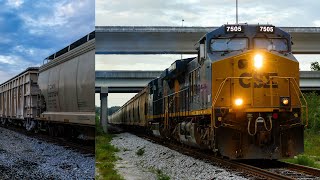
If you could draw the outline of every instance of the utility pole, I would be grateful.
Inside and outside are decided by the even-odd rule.
[[[238,24],[238,0],[236,0],[236,24]]]
[[[184,18],[183,20],[182,18],[182,28],[183,26]],[[181,55],[181,60],[182,58],[182,53]]]

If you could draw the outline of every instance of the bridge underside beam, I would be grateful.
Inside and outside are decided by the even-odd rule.
[[[144,86],[128,87],[117,87],[111,86],[113,87],[108,87],[108,93],[137,93],[141,91],[142,89],[143,91]],[[95,93],[101,93],[101,87],[96,87],[95,89]]]
[[[194,46],[198,41],[207,31],[187,32],[182,31],[166,32],[146,32],[142,31],[124,32],[108,32],[96,30],[96,54],[196,54],[197,52]],[[292,50],[294,54],[320,54],[320,33],[291,32],[293,44],[293,50]]]

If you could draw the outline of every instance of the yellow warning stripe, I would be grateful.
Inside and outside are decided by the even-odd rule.
[[[211,115],[211,109],[207,109],[203,110],[199,110],[191,111],[187,111],[172,113],[168,113],[168,115],[170,118],[173,117],[181,117],[190,116],[207,115]],[[153,115],[147,116],[147,119],[154,119],[161,118],[165,117],[165,114],[162,114],[158,115]]]

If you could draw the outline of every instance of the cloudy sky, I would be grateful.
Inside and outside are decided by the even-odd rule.
[[[168,1],[152,0],[119,0],[115,1],[111,0],[96,0],[96,26],[181,26],[184,18],[183,26],[220,26],[227,23],[235,23],[235,0],[172,0]],[[268,23],[276,26],[289,27],[320,27],[320,16],[319,14],[320,0],[315,0],[293,1],[289,0],[270,0],[266,1],[262,0],[239,0],[239,22],[252,24],[255,23]],[[144,56],[140,55],[96,55],[96,69],[101,70],[105,69],[110,70],[114,69],[121,70],[162,70],[168,67],[175,59],[179,59],[180,55],[148,55]],[[310,70],[310,63],[314,61],[320,61],[319,55],[296,55],[300,62],[300,70]],[[117,105],[121,105],[133,94],[109,94],[109,106]],[[96,96],[96,104],[99,105],[99,97]]]
[[[93,0],[53,0],[55,1],[49,0],[34,1],[28,0],[0,0],[0,72],[0,83],[4,82],[30,66],[38,66],[42,65],[44,59],[87,34],[94,30],[94,26],[95,16],[94,12],[95,4]]]

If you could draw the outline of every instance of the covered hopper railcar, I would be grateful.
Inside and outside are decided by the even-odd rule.
[[[94,102],[94,80],[95,75],[94,70],[94,46],[94,31],[45,59],[45,63],[39,68],[30,68],[6,82],[0,85],[0,109],[2,124],[9,122],[23,124],[27,130],[47,130],[51,134],[55,136],[61,135],[80,136],[81,138],[92,139],[95,133],[94,129],[95,125]]]
[[[278,159],[292,157],[303,152],[304,147],[303,140],[303,131],[307,121],[307,105],[299,86],[299,63],[291,52],[291,38],[289,34],[272,25],[258,25],[237,24],[233,25],[224,25],[217,29],[204,35],[197,44],[198,56],[193,58],[177,60],[156,79],[150,82],[145,89],[130,100],[118,111],[109,118],[109,123],[142,127],[156,136],[175,140],[185,144],[203,149],[210,149],[216,153],[234,159]],[[140,108],[141,104],[145,104],[144,114],[138,114],[135,110]]]

